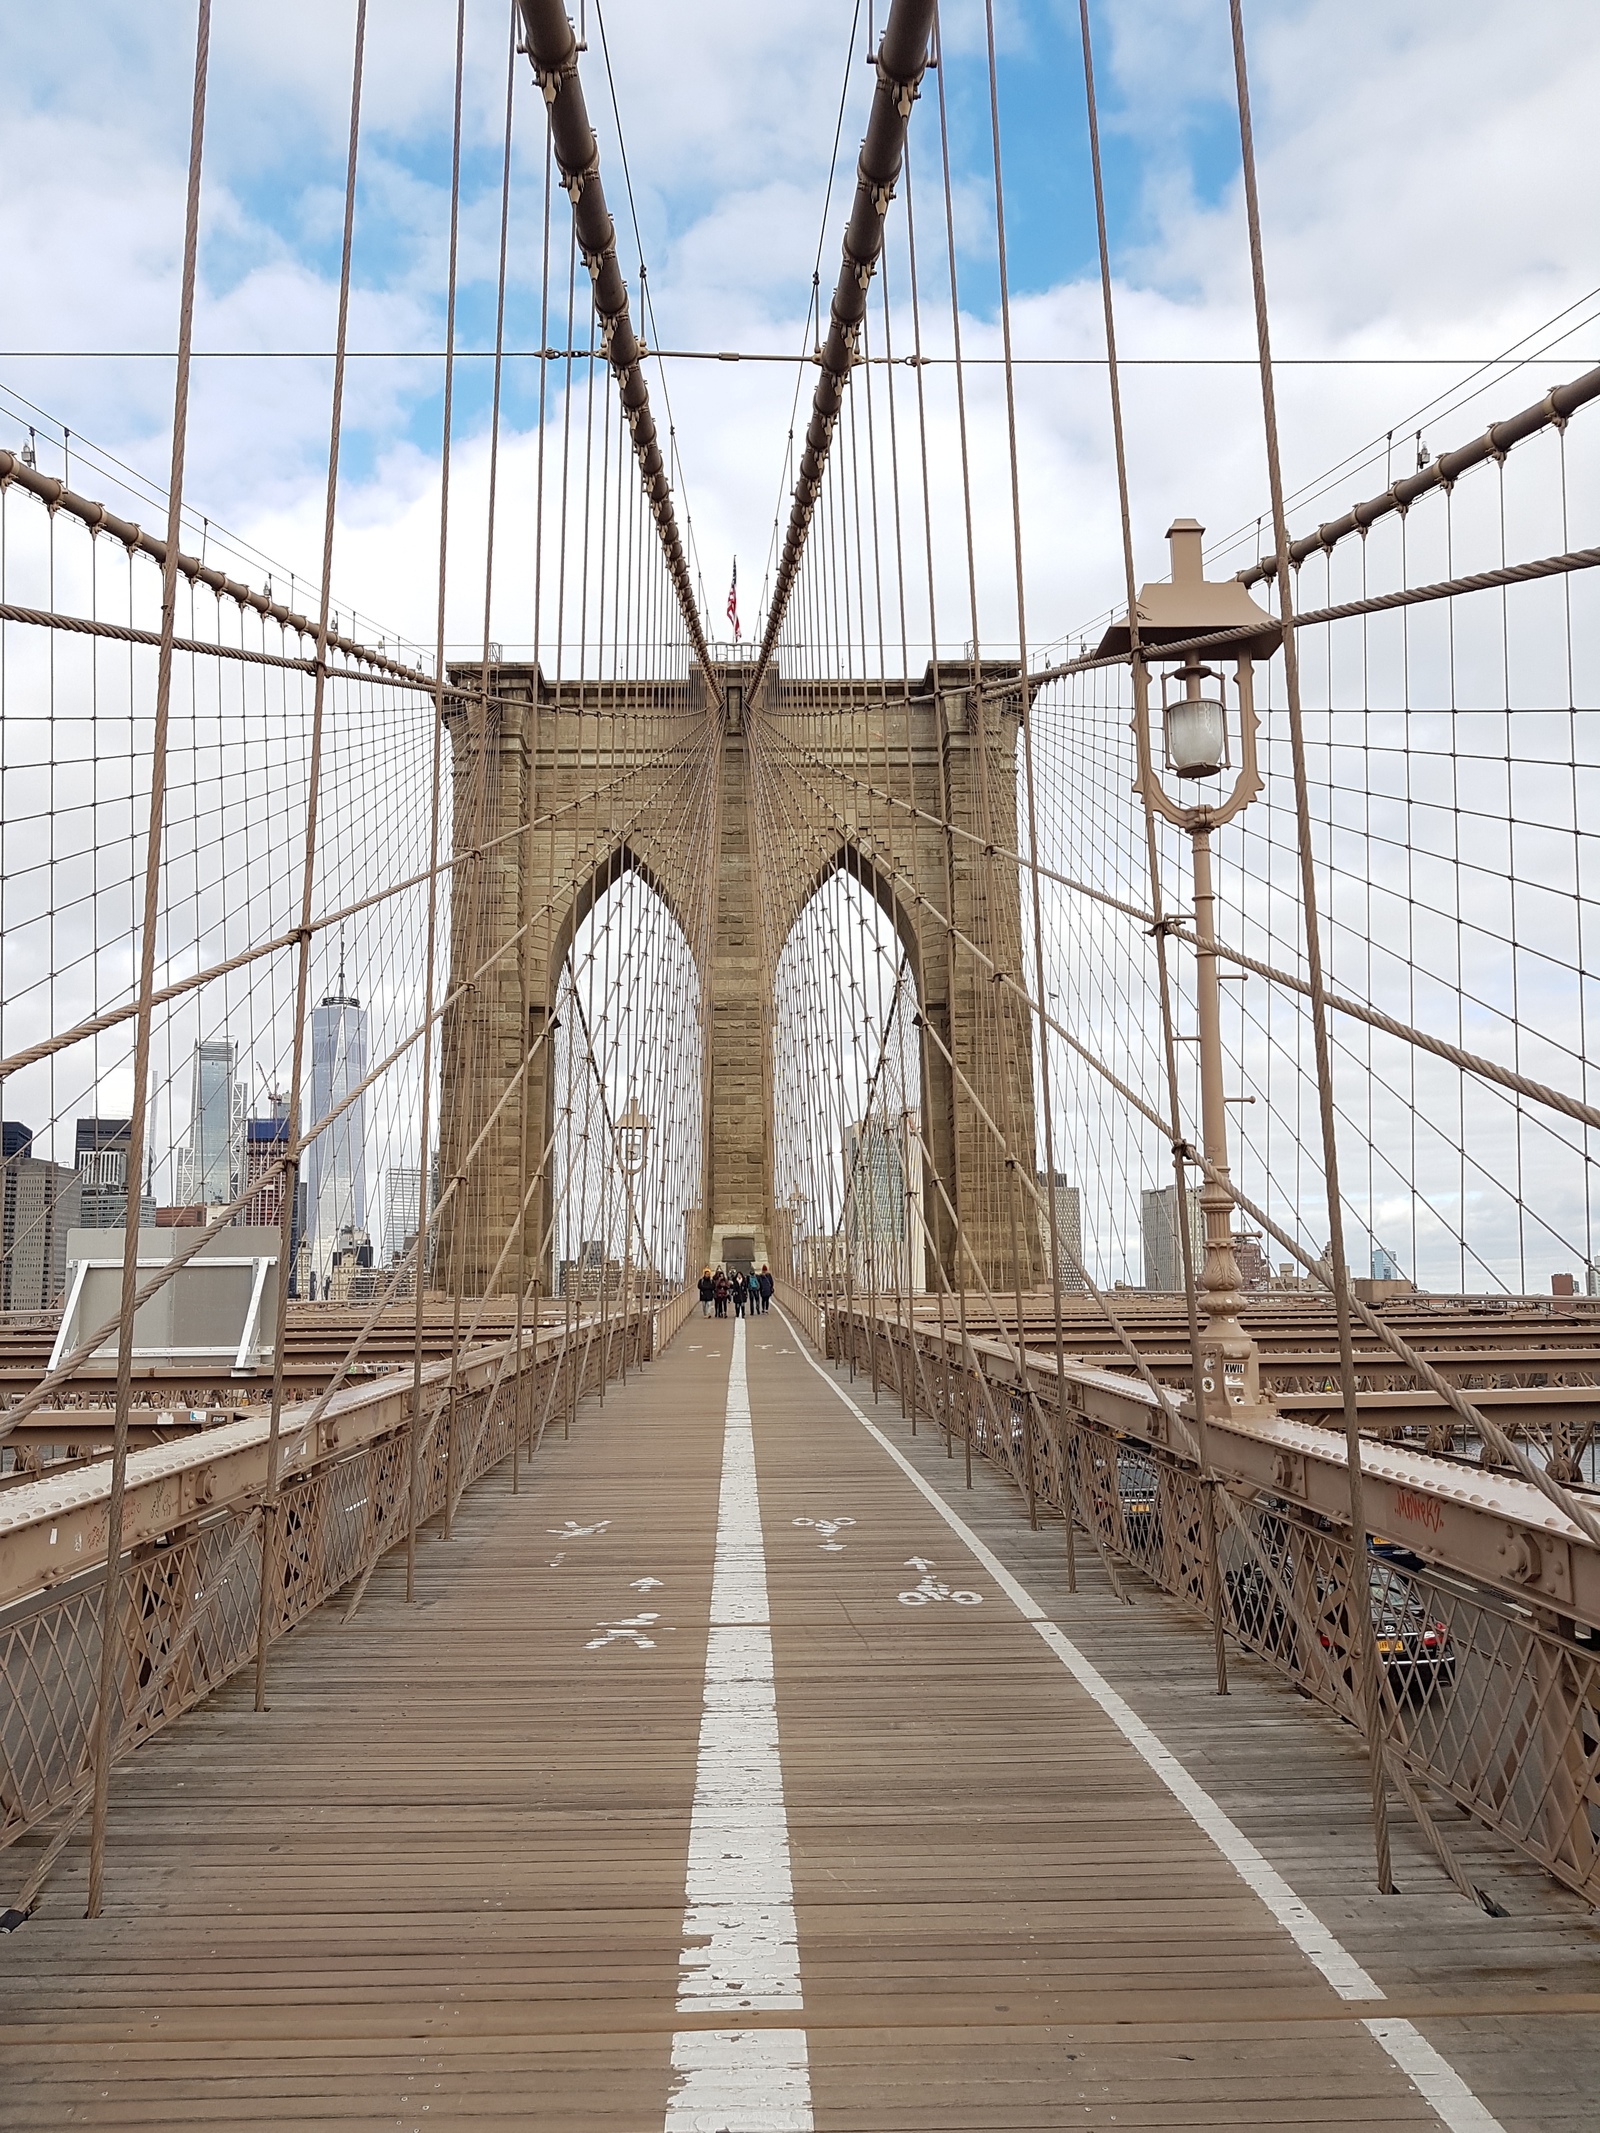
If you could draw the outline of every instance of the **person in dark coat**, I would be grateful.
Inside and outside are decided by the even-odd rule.
[[[698,1295],[702,1310],[702,1316],[707,1318],[711,1316],[715,1295],[715,1284],[709,1265],[703,1271],[698,1283]]]
[[[757,1279],[759,1294],[759,1308],[764,1313],[768,1310],[774,1290],[774,1281],[769,1268],[764,1264]]]
[[[713,1293],[716,1318],[722,1319],[726,1316],[730,1285],[728,1275],[720,1264],[713,1278]]]
[[[730,1277],[730,1283],[735,1315],[739,1318],[743,1319],[748,1298],[747,1276],[740,1270],[735,1268]]]

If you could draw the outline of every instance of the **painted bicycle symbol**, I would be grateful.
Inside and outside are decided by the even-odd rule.
[[[921,1557],[909,1559],[905,1567],[915,1568],[923,1573],[917,1585],[898,1594],[899,1603],[912,1607],[921,1607],[933,1602],[950,1602],[965,1606],[982,1604],[982,1595],[970,1590],[954,1588],[933,1576],[934,1563]]]
[[[614,1624],[600,1625],[597,1635],[587,1642],[585,1650],[596,1651],[618,1642],[632,1643],[638,1649],[646,1651],[655,1649],[655,1640],[644,1632],[659,1622],[661,1616],[654,1612],[643,1612]]]
[[[854,1527],[857,1521],[847,1517],[833,1520],[798,1517],[791,1522],[798,1528],[815,1530],[821,1537],[820,1546],[826,1552],[843,1552],[845,1544],[835,1538],[840,1531]]]

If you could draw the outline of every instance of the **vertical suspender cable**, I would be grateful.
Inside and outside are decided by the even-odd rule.
[[[1203,1372],[1192,1236],[1189,1227],[1176,1046],[1159,862],[1153,811],[1145,806],[1146,851],[1150,883],[1174,1174],[1174,1210],[1183,1264],[1191,1365],[1193,1421],[1202,1470],[1207,1573],[1210,1584],[1215,1668],[1219,1695],[1228,1691],[1214,1499],[1202,1390]],[[1142,657],[1126,453],[1088,1],[1079,0],[1087,121],[1096,215],[1103,314],[1129,628],[1130,659],[1136,718],[1148,719],[1148,671]]]
[[[1021,718],[1037,992],[1041,1091],[1043,1100],[1047,1187],[1046,1198],[1057,1383],[1057,1412],[1064,1435],[1065,1427],[1061,1390],[1064,1380],[1061,1268],[1048,1027],[1043,1015],[1046,999],[1042,907],[1039,881],[1037,819],[1032,732],[1032,703],[1029,691],[1025,597],[1014,371],[1009,300],[992,0],[985,0],[999,285],[1002,326],[1018,633],[1019,680],[1022,691]],[[1023,1347],[1020,1263],[1013,1269],[1017,1295],[1019,1354]],[[1070,1489],[1065,1492],[1064,1515],[1069,1524],[1073,1516]],[[1037,1523],[1030,1458],[1030,1509]],[[1013,1211],[1020,1191],[1020,1181],[1014,1181]],[[1020,1373],[1024,1387],[1032,1383],[1025,1369]],[[1033,1161],[1033,1149],[1015,1151]],[[1025,1424],[1032,1445],[1032,1418]]]
[[[949,729],[945,695],[939,684],[939,656],[926,401],[910,154],[905,166],[909,293],[911,298],[925,564],[927,577],[930,656],[940,811],[943,821],[941,852],[945,903],[944,946],[946,1013],[953,1019],[958,988],[953,810],[949,771]],[[950,1173],[947,1188],[931,1163],[941,1204],[936,1207],[941,1235],[948,1241],[949,1267],[944,1269],[944,1288],[954,1272],[963,1368],[968,1374],[976,1367],[967,1332],[966,1276],[961,1247],[963,1196],[960,1179],[960,1138],[954,1074],[943,1075],[947,1092],[946,1119]],[[930,1088],[934,1049],[925,1016],[922,1034],[924,1088]],[[946,1448],[950,1447],[949,1415],[946,1411]],[[970,1440],[967,1461],[970,1479]]]
[[[1241,0],[1230,0],[1230,17],[1274,538],[1300,864],[1301,886],[1330,1238],[1329,1259],[1332,1272],[1346,1441],[1351,1523],[1351,1587],[1345,1606],[1363,1694],[1370,1765],[1371,1803],[1379,1887],[1386,1894],[1392,1889],[1384,1768],[1383,1711],[1368,1593],[1367,1544],[1359,1419],[1341,1202],[1326,995],[1320,937],[1287,527],[1281,466]]]
[[[455,933],[467,943],[466,968],[475,974],[481,963],[493,879],[487,855],[491,832],[491,810],[499,785],[496,745],[490,730],[489,635],[494,583],[495,531],[504,347],[505,290],[510,188],[510,147],[515,55],[515,13],[509,21],[496,310],[486,511],[483,628],[470,777],[471,850],[465,871],[457,876],[452,895],[466,901],[466,925]],[[452,1308],[444,1538],[452,1538],[455,1503],[465,1483],[458,1456],[456,1418],[460,1387],[463,1294],[470,1280],[476,1294],[485,1295],[484,1264],[487,1257],[490,1216],[486,1176],[489,1160],[481,1152],[473,1178],[461,1174],[452,1233]],[[456,1090],[465,1092],[466,1127],[459,1146],[477,1146],[479,1112],[487,1102],[492,1063],[488,1028],[495,1007],[481,1004],[478,982],[473,976],[457,1009],[452,1046],[440,1048],[444,1069]],[[515,1056],[521,1061],[519,1089],[525,1089],[529,1063],[526,1033],[517,1042]],[[490,982],[497,994],[503,981],[496,975]]]
[[[354,45],[346,189],[327,473],[317,649],[302,875],[300,921],[287,1126],[287,1161],[282,1180],[278,1289],[266,1478],[263,1504],[255,1677],[255,1709],[264,1709],[267,1649],[272,1629],[271,1597],[274,1577],[288,1304],[301,1158],[300,1127],[321,762],[327,669],[327,647],[345,370],[367,0],[358,0]]]
[[[926,65],[928,42],[936,12],[935,0],[893,0],[875,59],[877,86],[858,163],[856,191],[843,243],[841,266],[830,310],[829,331],[817,354],[820,370],[786,534],[767,611],[765,628],[747,694],[754,701],[776,646],[822,484],[823,475],[866,310],[866,293],[882,249],[884,218],[901,168],[908,118]]]
[[[122,1534],[132,1382],[132,1357],[153,1007],[156,930],[159,907],[183,484],[184,478],[211,11],[210,0],[199,0],[165,553],[162,565],[162,598],[140,946],[139,1005],[136,1017],[111,1479],[107,1518],[107,1551],[101,1607],[101,1637],[92,1751],[94,1776],[87,1916],[96,1917],[101,1911],[110,1766],[120,1710],[119,1668]]]
[[[673,506],[670,482],[651,409],[643,365],[644,352],[632,326],[627,291],[616,256],[615,235],[600,177],[598,148],[588,117],[579,75],[577,41],[561,0],[519,0],[528,55],[548,109],[555,160],[573,207],[574,230],[591,277],[602,348],[615,380],[632,436],[641,479],[689,638],[714,698],[718,695]]]
[[[539,666],[541,623],[547,387],[551,185],[553,154],[547,127],[542,224],[541,301],[533,602],[532,740],[528,735],[528,713],[524,714],[523,740],[525,829],[521,844],[520,922],[523,929],[520,957],[521,1043],[528,1044],[532,1002],[532,961],[535,945],[531,922],[534,869],[534,823],[539,810],[539,766],[543,729]],[[537,1370],[542,1260],[536,1260],[530,1277],[528,1258],[528,1220],[525,1206],[522,1226],[517,1330],[520,1356],[523,1298],[533,1282],[535,1374]],[[554,1062],[552,1045],[539,1065],[545,1099],[538,1112],[550,1132],[553,1127]],[[525,1075],[519,1129],[519,1171],[527,1171],[530,1091]],[[521,1436],[521,1400],[519,1391],[513,1458],[513,1491],[519,1482],[518,1449]],[[547,1036],[550,1007],[545,1004],[541,1033]],[[541,1209],[546,1196],[541,1186],[535,1206]],[[539,1168],[542,1173],[549,1158],[541,1152]]]
[[[406,1599],[414,1600],[416,1543],[421,1510],[422,1350],[426,1286],[425,1211],[430,1180],[429,1148],[433,1038],[433,998],[437,940],[440,810],[445,679],[445,636],[459,219],[465,0],[458,0],[457,13],[446,332],[441,447],[441,476],[435,660],[435,714],[433,739],[428,904],[424,974],[422,1077],[419,1128],[419,1224],[415,1282],[412,1419],[408,1437],[409,1475]]]
[[[504,332],[515,75],[517,10],[508,9],[506,90],[504,114],[500,218],[486,528],[485,573],[480,673],[482,747],[488,746],[492,605],[493,601],[498,471],[504,355]],[[521,1017],[515,1056],[521,1061],[518,1097],[519,1158],[517,1176],[521,1183],[521,1149],[525,1145],[528,1080],[532,1070],[526,1012]],[[522,1294],[518,1284],[513,1340],[512,1435],[515,1447],[519,1417],[522,1370]],[[526,1221],[526,1195],[520,1195],[513,1230],[507,1231],[506,1248]],[[488,1227],[489,1198],[486,1184],[481,1196],[484,1227]],[[494,832],[499,837],[499,813],[493,817]],[[498,856],[494,862],[497,872],[504,862]],[[503,979],[496,979],[496,991],[503,989]],[[498,797],[499,776],[493,789]]]
[[[968,752],[976,755],[978,820],[984,848],[975,869],[984,880],[984,894],[974,900],[972,923],[974,941],[990,960],[986,977],[998,976],[1006,943],[997,940],[994,915],[1002,900],[994,892],[997,864],[990,770],[990,753],[982,679],[980,627],[977,595],[970,456],[957,275],[945,76],[941,63],[937,90],[954,370],[960,451],[971,644],[969,703],[972,745]],[[972,1065],[990,1087],[1001,1087],[1002,1062],[998,1018],[1002,1008],[992,992],[990,1005],[976,1011]],[[970,1218],[975,1197],[981,1234],[994,1238],[1000,1210],[993,1204],[993,1178],[974,1166],[973,1194],[964,1201],[963,1212]],[[1011,1344],[1020,1384],[1026,1384],[1019,1305]],[[953,1007],[950,1064],[953,1088],[963,1078],[955,1061]],[[1003,1318],[991,1294],[987,1299],[995,1317],[997,1338],[1003,1335]],[[1010,1181],[1009,1198],[1016,1188],[1014,1164],[1001,1172]],[[962,1221],[957,1220],[958,1246],[968,1256]],[[973,1146],[981,1145],[981,1124],[974,1119]],[[1025,667],[1019,667],[1019,685],[1026,691]],[[998,1146],[1003,1163],[1008,1152],[1001,1141]],[[976,986],[974,998],[985,997]]]

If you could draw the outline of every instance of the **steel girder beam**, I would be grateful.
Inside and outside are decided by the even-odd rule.
[[[193,1520],[228,1509],[245,1516],[259,1503],[266,1478],[270,1418],[265,1413],[202,1431],[191,1439],[133,1453],[128,1459],[123,1529],[124,1547],[137,1547]],[[0,1609],[104,1562],[111,1464],[102,1460],[64,1472],[49,1473],[0,1494]],[[402,1429],[412,1416],[413,1375],[406,1367],[365,1385],[348,1385],[329,1397],[284,1407],[281,1418],[281,1477],[286,1480]],[[463,1350],[453,1378],[458,1399],[486,1390],[516,1367],[514,1338],[491,1341]],[[539,1330],[529,1325],[522,1335],[521,1368],[557,1362],[567,1345],[565,1328]],[[452,1364],[446,1356],[423,1367],[423,1413],[450,1394]],[[653,1347],[650,1311],[635,1319]],[[583,1320],[574,1328],[574,1340],[587,1333],[592,1321]],[[628,1320],[612,1321],[626,1332]]]
[[[1361,1463],[1371,1529],[1402,1543],[1425,1561],[1457,1572],[1521,1602],[1600,1628],[1600,1551],[1537,1489],[1517,1477],[1490,1472],[1409,1448],[1363,1438]],[[1220,1417],[1207,1422],[1207,1446],[1214,1475],[1233,1487],[1280,1497],[1341,1528],[1349,1526],[1349,1493],[1343,1431],[1280,1416],[1269,1422]],[[1113,1371],[1068,1359],[1062,1372],[1061,1403],[1069,1412],[1192,1470],[1196,1462],[1174,1438],[1165,1408],[1146,1385]],[[964,1346],[981,1373],[998,1388],[1019,1386],[1016,1349],[1007,1341],[966,1333]],[[1055,1394],[1055,1357],[1024,1349],[1026,1378],[1047,1413]],[[963,1334],[947,1328],[942,1337],[954,1369],[963,1370]],[[940,1330],[919,1322],[914,1337],[925,1353],[940,1351]],[[896,1321],[882,1320],[879,1335],[904,1339],[907,1329]],[[1189,1420],[1190,1400],[1173,1392],[1170,1400],[1182,1420]]]

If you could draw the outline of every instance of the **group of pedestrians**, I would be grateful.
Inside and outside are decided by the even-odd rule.
[[[774,1282],[768,1266],[748,1273],[721,1265],[714,1269],[705,1266],[698,1283],[698,1293],[703,1317],[726,1318],[730,1301],[735,1315],[742,1318],[748,1309],[751,1316],[768,1311],[774,1289]]]

